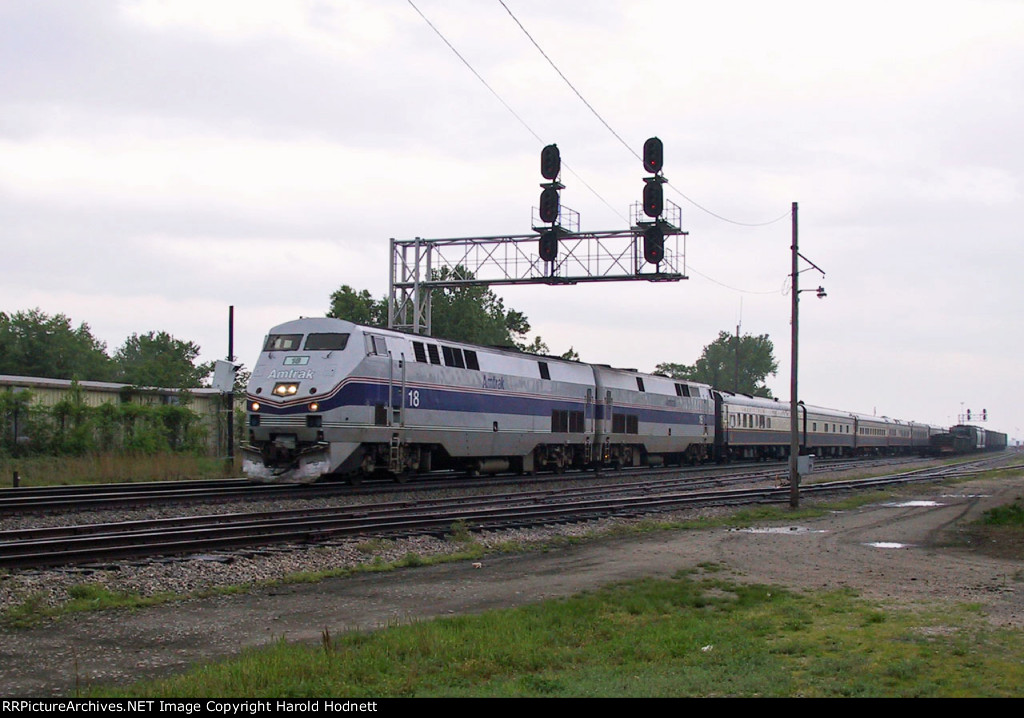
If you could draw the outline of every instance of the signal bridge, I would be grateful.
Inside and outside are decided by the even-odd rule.
[[[389,303],[389,328],[430,335],[430,296],[433,289],[473,286],[519,285],[528,284],[569,285],[588,282],[626,281],[678,281],[686,279],[686,232],[679,229],[680,209],[668,202],[667,219],[644,223],[636,217],[640,213],[634,209],[633,229],[587,232],[563,230],[558,235],[558,256],[552,261],[541,260],[538,250],[539,234],[460,238],[391,240]],[[663,260],[656,264],[646,262],[643,249],[646,234],[653,226],[662,232],[665,239]],[[558,221],[567,219],[568,208],[563,208]],[[537,232],[549,232],[551,227],[537,227]]]

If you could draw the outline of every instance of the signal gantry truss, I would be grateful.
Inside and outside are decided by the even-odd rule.
[[[678,229],[679,207],[668,203],[669,220],[641,221],[639,208],[634,208],[632,229],[594,232],[559,231],[557,255],[553,261],[545,261],[539,256],[539,234],[443,239],[391,240],[389,308],[388,324],[390,328],[431,335],[431,293],[433,289],[461,287],[534,284],[569,285],[587,282],[630,281],[679,281],[685,279],[685,244],[688,233]],[[643,244],[652,227],[662,231],[665,241],[663,259],[655,265],[644,259]],[[536,227],[535,232],[548,232],[551,227]]]

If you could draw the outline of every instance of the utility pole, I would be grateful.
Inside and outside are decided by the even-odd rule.
[[[232,380],[232,386],[227,393],[228,404],[227,423],[227,453],[229,466],[233,467],[234,457],[234,389]],[[227,360],[233,364],[235,360],[233,345],[234,341],[234,305],[230,305],[229,310],[228,343],[228,355]],[[232,372],[232,379],[234,375]]]
[[[792,240],[791,251],[792,255],[791,340],[790,419],[790,446],[789,463],[790,485],[790,506],[794,508],[799,506],[799,478],[798,467],[799,443],[798,404],[798,322],[799,281],[798,260],[798,203],[793,201],[791,210],[792,232]]]
[[[796,508],[799,504],[799,489],[800,475],[799,471],[800,439],[798,388],[798,379],[799,293],[799,262],[801,258],[824,277],[826,273],[820,267],[799,253],[798,242],[798,205],[793,201],[791,210],[792,226],[792,278],[791,327],[791,371],[790,394],[791,429],[789,466],[790,472],[790,506]],[[818,299],[827,297],[824,287],[819,285],[815,291]],[[805,429],[806,427],[806,408],[805,410]]]

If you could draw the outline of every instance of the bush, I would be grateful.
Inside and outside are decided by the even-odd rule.
[[[0,392],[0,456],[80,456],[97,453],[130,453],[151,455],[166,452],[199,452],[205,447],[207,436],[199,416],[185,405],[142,405],[134,403],[105,403],[95,407],[88,406],[77,384],[73,384],[68,396],[50,408],[31,403],[31,392]]]

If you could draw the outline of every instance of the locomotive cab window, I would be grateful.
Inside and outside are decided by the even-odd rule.
[[[464,358],[462,349],[456,347],[442,346],[442,351],[444,358],[444,362],[446,366],[458,368],[465,368]]]
[[[350,335],[347,333],[310,333],[306,339],[304,347],[305,351],[341,351],[345,349]]]
[[[267,336],[263,351],[294,351],[298,350],[302,339],[303,334],[272,334]]]
[[[388,352],[386,338],[382,336],[368,334],[365,335],[366,347],[366,351],[368,355],[386,356]]]

